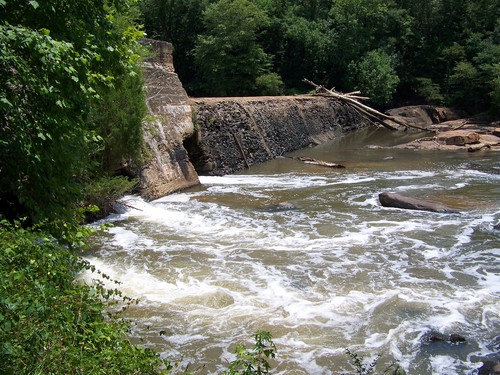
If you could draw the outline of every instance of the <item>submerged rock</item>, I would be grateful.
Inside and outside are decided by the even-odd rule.
[[[500,362],[485,361],[481,367],[479,368],[478,375],[500,375]]]
[[[415,198],[407,197],[398,194],[386,192],[382,192],[384,193],[379,194],[379,200],[382,206],[387,207],[401,208],[402,209],[419,210],[442,213],[458,213],[458,211],[444,205]]]
[[[455,345],[462,344],[466,343],[466,339],[462,336],[457,334],[452,334],[448,335],[435,331],[429,331],[422,336],[421,341],[424,344],[428,345],[434,343],[447,343]]]
[[[277,204],[269,207],[268,209],[267,207],[267,211],[272,211],[270,212],[277,211],[281,211],[298,210],[299,208],[295,205],[292,203],[284,201]]]

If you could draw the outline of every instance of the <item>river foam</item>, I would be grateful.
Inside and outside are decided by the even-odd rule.
[[[382,366],[396,359],[411,374],[466,374],[481,365],[474,358],[494,353],[493,341],[500,330],[500,302],[499,235],[490,225],[500,215],[497,185],[500,179],[480,170],[470,170],[470,162],[464,161],[448,166],[438,159],[434,165],[430,156],[422,168],[401,169],[383,164],[384,168],[318,172],[310,173],[307,165],[279,174],[251,173],[220,177],[200,177],[201,186],[151,202],[132,196],[125,197],[123,212],[110,218],[114,226],[96,241],[96,253],[87,258],[103,272],[120,281],[124,293],[142,301],[126,313],[137,323],[132,332],[133,337],[145,337],[147,343],[169,357],[183,356],[181,363],[204,365],[208,374],[217,372],[225,361],[234,358],[231,353],[234,342],[247,342],[257,330],[264,329],[272,333],[278,346],[277,374],[334,374],[351,370],[345,351],[346,346],[369,359],[380,353]],[[432,195],[440,199],[449,199],[449,192],[476,202],[473,210],[466,207],[461,214],[444,214],[383,208],[378,203],[377,194],[387,190],[415,196]],[[422,337],[429,331],[461,334],[467,338],[467,345],[434,347],[422,345]],[[273,208],[281,202],[292,202],[294,210],[277,210]],[[379,158],[385,163],[398,163],[396,158],[388,159],[385,151]]]

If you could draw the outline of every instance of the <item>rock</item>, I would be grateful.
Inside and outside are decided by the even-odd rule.
[[[479,134],[479,142],[484,144],[491,145],[491,146],[500,144],[500,132],[499,135],[491,134]]]
[[[402,208],[400,209],[420,210],[433,212],[446,213],[458,213],[458,211],[444,205],[419,199],[408,197],[403,196],[395,193],[384,192],[379,194],[379,200],[382,206],[387,207]]]
[[[495,128],[492,133],[494,136],[500,137],[500,128]]]
[[[478,375],[500,375],[500,362],[484,361],[482,366],[479,368]]]
[[[479,138],[480,140],[479,134],[470,131],[464,130],[451,130],[453,131],[448,131],[438,134],[436,138],[439,143],[449,145],[463,146],[469,144],[474,144],[479,143]]]
[[[448,121],[452,121],[466,117],[468,115],[463,111],[461,111],[443,107],[439,107],[427,105],[422,105],[418,106],[411,106],[401,107],[389,110],[386,113],[392,116],[405,118],[408,122],[408,119],[412,124],[424,127]]]
[[[462,336],[457,334],[446,335],[436,331],[429,331],[422,336],[421,341],[422,343],[427,345],[440,342],[452,344],[456,345],[466,343],[466,339]]]
[[[281,211],[298,210],[298,207],[292,203],[284,201],[277,204],[268,208],[267,210],[272,212],[277,211]]]
[[[500,230],[500,220],[498,221],[497,222],[497,223],[493,225],[493,229],[498,230]]]

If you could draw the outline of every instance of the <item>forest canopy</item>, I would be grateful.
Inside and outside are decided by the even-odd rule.
[[[174,62],[179,76],[191,95],[198,96],[276,94],[302,92],[308,89],[301,80],[307,78],[327,87],[343,91],[359,90],[372,97],[373,103],[383,106],[411,103],[425,103],[454,106],[473,112],[490,111],[497,115],[500,111],[500,9],[496,0],[423,0],[418,2],[402,0],[141,0],[146,34],[150,37],[170,41],[174,46]]]

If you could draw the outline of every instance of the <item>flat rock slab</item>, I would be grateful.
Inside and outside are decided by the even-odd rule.
[[[437,203],[427,201],[415,198],[408,197],[393,193],[385,192],[379,194],[379,200],[382,206],[387,207],[399,208],[401,209],[418,210],[434,212],[443,213],[458,213],[458,211],[447,206]]]
[[[451,145],[462,146],[470,144],[474,144],[479,143],[480,137],[478,133],[472,131],[464,130],[451,130],[453,131],[448,131],[440,133],[436,136],[437,141],[442,144]]]

